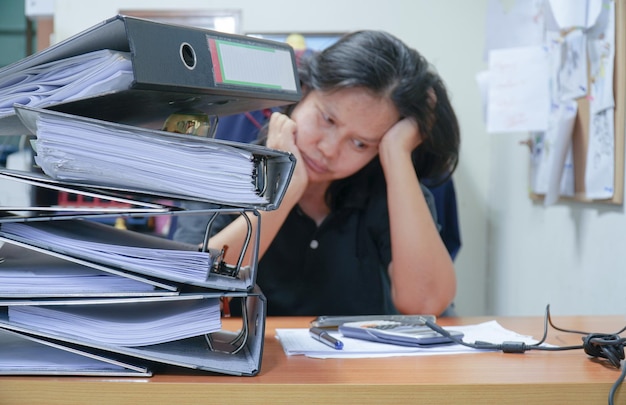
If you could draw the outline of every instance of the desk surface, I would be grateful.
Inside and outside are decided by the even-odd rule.
[[[611,387],[619,375],[619,371],[601,361],[592,360],[581,350],[556,352],[530,351],[523,354],[486,353],[369,359],[313,359],[302,356],[286,356],[275,336],[275,328],[307,327],[311,318],[268,318],[266,326],[266,339],[261,371],[256,377],[238,377],[219,375],[209,375],[187,371],[156,375],[150,378],[50,377],[0,377],[0,404],[139,404],[190,404],[201,403],[234,404],[240,403],[263,404],[356,403],[361,404],[408,403],[449,404],[453,403],[542,404],[606,404]],[[543,317],[469,317],[441,319],[437,323],[444,325],[474,324],[494,319],[506,328],[538,338],[543,334]],[[582,317],[553,317],[553,322],[560,327],[596,333],[617,332],[626,321],[622,316]],[[576,345],[581,343],[581,335],[565,333],[550,329],[547,342],[559,345]],[[621,388],[615,402],[622,403],[626,397],[626,388]]]

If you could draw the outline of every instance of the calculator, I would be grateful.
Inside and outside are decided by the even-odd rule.
[[[436,317],[433,315],[404,315],[397,314],[393,315],[362,315],[340,316],[317,316],[311,323],[311,327],[330,328],[337,328],[344,323],[366,321],[394,321],[406,323],[425,325],[425,321],[436,322]]]
[[[406,346],[430,346],[454,343],[454,340],[431,329],[423,324],[415,324],[396,321],[382,320],[370,320],[372,321],[351,322],[345,323],[339,326],[339,331],[342,335],[347,337],[384,343]],[[463,336],[463,332],[445,329],[454,337],[461,340]]]

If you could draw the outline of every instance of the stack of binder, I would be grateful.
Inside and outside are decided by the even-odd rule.
[[[260,228],[251,225],[237,263],[225,263],[222,251],[208,248],[206,237],[202,249],[156,236],[116,228],[98,221],[105,218],[198,215],[211,216],[206,232],[209,236],[214,218],[220,215],[258,215],[260,210],[273,210],[279,206],[296,164],[293,155],[264,147],[161,131],[162,124],[170,115],[187,109],[217,116],[293,103],[301,96],[293,51],[287,44],[161,23],[119,15],[50,48],[0,70],[0,135],[32,134],[37,171],[0,170],[0,179],[24,183],[34,187],[116,202],[112,207],[2,206],[0,214],[0,374],[148,376],[167,365],[223,374],[253,376],[260,372],[266,315],[265,297],[256,285]],[[241,328],[226,331],[221,324],[221,303],[224,298],[239,298],[242,306]],[[184,210],[176,204],[162,204],[161,200],[211,202],[214,209]],[[83,63],[90,66],[106,65],[109,70],[75,69]]]

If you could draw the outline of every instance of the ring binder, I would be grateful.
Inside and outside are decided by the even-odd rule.
[[[104,49],[130,53],[132,67],[132,84],[121,83],[119,88],[88,94],[71,101],[60,102],[47,108],[72,114],[158,130],[169,115],[182,109],[203,111],[211,115],[222,116],[294,103],[300,99],[301,93],[293,49],[288,44],[245,36],[228,34],[200,28],[163,23],[122,15],[117,15],[42,51],[0,69],[0,83],[3,78],[40,65]],[[24,127],[15,115],[0,117],[0,135],[19,135],[24,133]],[[260,72],[266,72],[270,77],[259,77]]]
[[[21,223],[15,221],[5,222],[5,218],[0,218],[0,240],[104,271],[127,277],[133,277],[172,290],[179,290],[182,284],[214,289],[244,291],[252,288],[256,280],[256,253],[260,231],[258,227],[254,236],[253,257],[249,266],[243,266],[241,262],[249,245],[245,246],[235,267],[231,268],[227,276],[219,270],[228,268],[226,264],[213,259],[220,254],[215,250],[198,252],[196,245],[187,244],[127,230],[120,230],[105,224],[91,221],[85,221],[76,217],[71,219],[48,221],[41,220]],[[181,263],[181,255],[189,256],[185,262]]]
[[[212,293],[185,295],[177,297],[117,299],[116,302],[131,301],[190,299],[203,299],[225,295],[231,297],[241,297],[245,303],[243,309],[246,316],[242,317],[242,327],[238,332],[220,331],[211,333],[210,338],[204,335],[177,341],[173,341],[150,346],[129,347],[106,344],[73,336],[54,334],[11,322],[6,315],[6,307],[13,305],[33,304],[32,302],[16,301],[0,301],[0,308],[4,307],[5,313],[0,313],[0,331],[6,330],[25,335],[32,336],[45,341],[63,346],[67,345],[89,353],[98,352],[124,356],[135,363],[148,365],[155,363],[239,376],[254,376],[260,372],[264,339],[266,308],[265,298],[259,289],[246,293]],[[62,301],[37,301],[37,305],[65,305],[84,304],[89,301],[95,305],[100,301],[79,299]]]
[[[21,106],[15,106],[16,112],[30,133],[37,135],[35,160],[49,177],[70,184],[87,187],[137,194],[141,193],[181,200],[194,200],[267,210],[275,209],[281,202],[295,167],[295,157],[290,153],[252,144],[246,144],[134,127],[52,111]]]

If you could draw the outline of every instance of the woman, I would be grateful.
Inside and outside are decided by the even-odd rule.
[[[297,161],[291,181],[278,210],[261,212],[261,233],[257,282],[268,300],[268,315],[284,315],[441,314],[453,300],[456,290],[456,280],[452,261],[439,235],[420,180],[447,179],[458,165],[459,127],[442,81],[421,55],[390,34],[378,31],[361,31],[347,35],[322,52],[302,62],[300,69],[303,99],[285,114],[272,113],[265,142],[268,147],[294,153]],[[244,218],[239,218],[210,239],[210,248],[229,247],[225,261],[233,262],[247,228]]]

